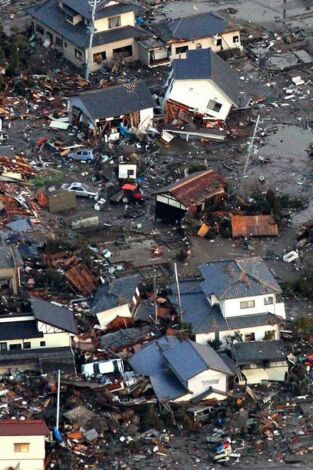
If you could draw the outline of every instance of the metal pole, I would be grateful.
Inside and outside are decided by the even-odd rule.
[[[254,145],[254,143],[256,136],[258,128],[260,117],[260,113],[257,117],[257,118],[253,134],[251,141],[248,147],[248,152],[244,167],[242,179],[243,178],[245,177],[249,162]]]
[[[156,278],[156,272],[154,271],[153,285],[154,295],[154,306],[155,322],[158,323],[157,306],[157,298],[156,300],[157,295]]]
[[[89,41],[88,51],[86,67],[85,78],[88,82],[89,78],[90,70],[90,66],[92,62],[92,52],[93,40],[95,32],[94,22],[95,18],[96,10],[98,4],[100,0],[91,0],[88,2],[91,7],[91,23],[89,29],[90,30]]]
[[[57,402],[56,419],[56,429],[59,430],[59,426],[60,410],[60,370],[58,370],[58,378],[57,395]]]
[[[174,269],[176,284],[177,290],[178,304],[179,308],[179,312],[180,324],[182,324],[182,308],[181,301],[180,288],[178,274],[177,268],[177,264],[175,262],[174,264]]]

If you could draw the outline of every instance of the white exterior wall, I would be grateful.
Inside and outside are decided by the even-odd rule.
[[[95,28],[97,32],[112,31],[117,29],[121,27],[130,26],[135,26],[135,13],[133,12],[127,12],[119,15],[113,15],[110,17],[105,18],[101,19],[95,21]],[[118,27],[109,29],[109,18],[116,17],[116,16],[120,16],[121,20],[121,25]]]
[[[264,341],[264,336],[267,331],[274,331],[276,336],[272,339],[279,340],[280,338],[280,334],[279,325],[266,325],[264,326],[254,327],[237,329],[233,330],[219,331],[219,339],[221,342],[223,347],[227,346],[227,340],[234,336],[236,332],[237,333],[241,334],[243,342],[245,342],[245,335],[253,333],[255,334],[255,341]],[[196,334],[195,339],[196,343],[207,345],[208,341],[215,341],[215,334],[216,333],[212,332],[207,334]]]
[[[117,317],[126,317],[130,318],[132,317],[128,304],[125,304],[96,314],[98,320],[101,327],[104,328]]]
[[[164,103],[169,99],[173,100],[186,106],[192,110],[201,114],[208,114],[215,119],[225,120],[230,112],[232,105],[232,103],[225,94],[221,92],[212,80],[174,80],[172,85],[171,81],[165,95]],[[218,113],[207,108],[207,106],[210,100],[214,100],[223,105]]]
[[[188,381],[188,389],[193,393],[186,394],[173,401],[177,402],[181,402],[188,401],[200,394],[211,387],[225,393],[227,390],[227,375],[220,372],[215,371],[209,369],[194,377]],[[214,394],[209,392],[207,397],[211,399],[223,400],[227,397],[214,392]]]
[[[283,365],[277,366],[273,366],[265,369],[261,368],[243,369],[242,368],[242,372],[245,376],[248,384],[259,384],[262,380],[275,381],[285,381],[285,375],[288,371],[288,367],[287,363],[281,363]]]
[[[44,334],[44,336],[40,338],[32,338],[21,340],[21,339],[2,341],[6,343],[9,351],[11,345],[21,344],[23,350],[23,342],[31,342],[31,349],[41,349],[57,347],[66,347],[71,346],[71,335],[65,331],[60,333]],[[40,342],[45,341],[45,346],[40,346]]]
[[[10,467],[17,468],[20,470],[44,470],[45,446],[45,436],[0,436],[0,470],[6,470]],[[28,443],[30,444],[28,453],[18,453],[14,452],[14,443]]]
[[[153,122],[154,115],[154,111],[153,108],[147,108],[149,109],[140,110],[140,121],[139,128],[140,130],[144,130],[151,126]]]
[[[186,57],[186,54],[176,54],[176,48],[181,47],[188,46],[188,50],[194,50],[198,48],[197,46],[200,44],[202,49],[206,49],[211,48],[215,52],[219,52],[223,50],[238,48],[243,49],[240,40],[240,31],[234,31],[230,32],[226,32],[221,35],[216,35],[216,37],[222,39],[222,45],[216,46],[214,37],[210,37],[198,39],[199,40],[180,42],[171,42],[171,58],[173,59]],[[239,43],[234,43],[233,40],[234,36],[239,36]]]
[[[280,316],[285,319],[286,315],[284,305],[283,303],[276,304],[276,298],[275,294],[270,294],[266,295],[263,295],[251,297],[247,297],[232,299],[228,299],[220,302],[220,307],[225,318],[229,317],[247,315],[269,312]],[[247,301],[250,300],[255,300],[255,307],[251,308],[240,308],[240,302]],[[270,296],[274,297],[273,304],[269,305],[264,305],[264,299]]]

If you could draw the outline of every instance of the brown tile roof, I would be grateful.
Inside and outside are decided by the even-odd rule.
[[[40,435],[48,436],[50,431],[43,420],[19,420],[7,419],[5,420],[0,420],[0,436],[42,436]]]
[[[168,186],[159,189],[154,194],[170,193],[173,196],[186,207],[193,205],[197,205],[217,195],[223,195],[225,192],[225,184],[221,176],[219,175],[211,169],[193,173],[187,177],[180,180]]]

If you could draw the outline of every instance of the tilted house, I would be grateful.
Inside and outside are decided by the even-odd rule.
[[[264,380],[275,381],[282,381],[286,380],[286,375],[288,371],[288,367],[287,354],[282,341],[267,341],[257,342],[245,343],[240,342],[232,344],[232,356],[235,362],[241,371],[240,381],[250,384],[257,384]]]
[[[32,7],[26,11],[33,19],[35,35],[40,38],[46,47],[52,47],[61,53],[63,57],[79,67],[85,67],[88,61],[88,52],[91,20],[92,16],[91,6],[89,0],[48,0],[43,3]],[[138,60],[138,46],[135,39],[146,35],[143,30],[135,26],[135,13],[138,8],[134,4],[113,0],[100,0],[97,5],[94,25],[96,30],[92,45],[92,60],[90,71],[97,71],[107,61],[123,59],[131,61]]]
[[[230,65],[210,49],[188,50],[185,58],[173,60],[172,67],[168,82],[168,86],[164,98],[165,120],[167,124],[171,124],[176,119],[180,119],[180,113],[189,113],[199,120],[208,121],[225,121],[233,108],[244,108],[249,104],[249,100],[240,92],[239,85],[239,78]]]
[[[197,344],[189,340],[180,341],[176,336],[165,336],[158,340],[148,343],[148,345],[133,355],[129,362],[136,372],[142,375],[149,376],[153,389],[159,401],[172,401],[177,402],[208,398],[222,400],[227,397],[228,385],[229,378],[233,376],[233,372],[220,356],[209,346]]]
[[[73,313],[66,308],[37,298],[31,298],[31,311],[24,313],[13,313],[0,316],[0,373],[6,372],[8,369],[31,370],[38,370],[44,372],[55,371],[59,369],[72,372],[75,371],[74,355],[72,349],[72,337],[77,333],[77,329]]]
[[[182,58],[186,56],[187,51],[191,50],[206,49],[210,48],[215,52],[221,52],[227,50],[242,49],[239,29],[229,24],[222,18],[209,12],[205,12],[176,19],[168,19],[158,23],[149,24],[151,31],[155,34],[155,38],[148,38],[139,41],[139,52],[140,60],[150,67],[162,64],[170,59]],[[161,41],[163,41],[163,48],[161,42]]]
[[[204,344],[211,342],[221,343],[223,347],[229,346],[236,339],[242,342],[280,340],[280,324],[286,317],[284,304],[280,297],[281,289],[268,267],[261,258],[253,257],[252,258],[214,261],[203,264],[199,268],[202,275],[202,279],[190,280],[180,282],[180,289],[183,317],[183,322],[190,324],[197,343]],[[177,290],[175,284],[171,288],[173,293],[170,297],[171,303],[178,305]]]
[[[103,136],[108,135],[110,139],[117,134],[118,137],[118,130],[122,127],[130,130],[134,128],[139,131],[143,132],[152,124],[154,113],[154,101],[151,94],[143,81],[139,80],[134,82],[114,86],[106,88],[97,89],[82,93],[69,99],[69,112],[70,122],[78,127],[87,134],[90,132],[98,136]]]

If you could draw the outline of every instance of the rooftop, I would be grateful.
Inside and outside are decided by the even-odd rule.
[[[38,331],[37,324],[36,320],[32,320],[18,321],[18,318],[16,318],[16,321],[0,322],[0,341],[17,340],[25,340],[35,338],[39,338],[43,337],[43,333]]]
[[[145,84],[142,80],[140,80],[131,82],[102,89],[97,89],[82,93],[75,97],[70,98],[72,103],[82,105],[86,114],[88,114],[92,121],[99,119],[104,119],[132,113],[144,109],[153,108],[155,104],[151,94]]]
[[[173,60],[173,80],[212,80],[219,89],[231,100],[234,105],[239,107],[241,103],[241,97],[239,87],[239,79],[236,72],[232,69],[230,65],[210,49],[200,49],[196,50],[188,50],[186,54],[186,58],[176,59]]]
[[[225,20],[214,14],[206,12],[177,19],[172,19],[160,22],[161,23],[153,23],[151,26],[155,33],[159,35],[164,41],[177,40],[194,40],[202,38],[211,37],[224,31],[225,27]]]
[[[186,207],[191,205],[198,204],[215,196],[225,194],[225,184],[221,176],[219,175],[211,169],[208,170],[196,172],[172,184],[159,189],[154,194],[170,193],[173,196]]]
[[[33,312],[36,319],[37,320],[55,327],[71,333],[76,334],[77,330],[76,324],[73,312],[66,308],[38,298],[32,297],[31,302]]]
[[[0,422],[0,436],[49,436],[49,430],[44,421],[42,420],[20,420],[6,419],[2,419]]]
[[[125,3],[120,1],[113,5],[111,0],[100,0],[97,6],[96,11],[95,20],[99,19],[137,10],[138,8],[137,6],[130,3]],[[63,0],[64,6],[68,7],[72,10],[78,13],[85,18],[91,20],[91,7],[88,0]]]
[[[274,217],[270,215],[258,215],[250,216],[236,215],[231,216],[232,237],[267,236],[278,236],[278,226],[275,221]]]
[[[276,293],[280,293],[281,289],[265,262],[260,257],[251,257],[246,259],[222,260],[209,262],[198,267],[205,280],[201,284],[204,293],[207,297],[213,294],[220,300],[270,294]]]
[[[287,360],[287,354],[284,345],[282,341],[259,341],[255,342],[240,342],[232,344],[232,351],[233,357],[235,361],[239,366],[248,365],[252,363],[262,363],[265,361],[280,361]]]

